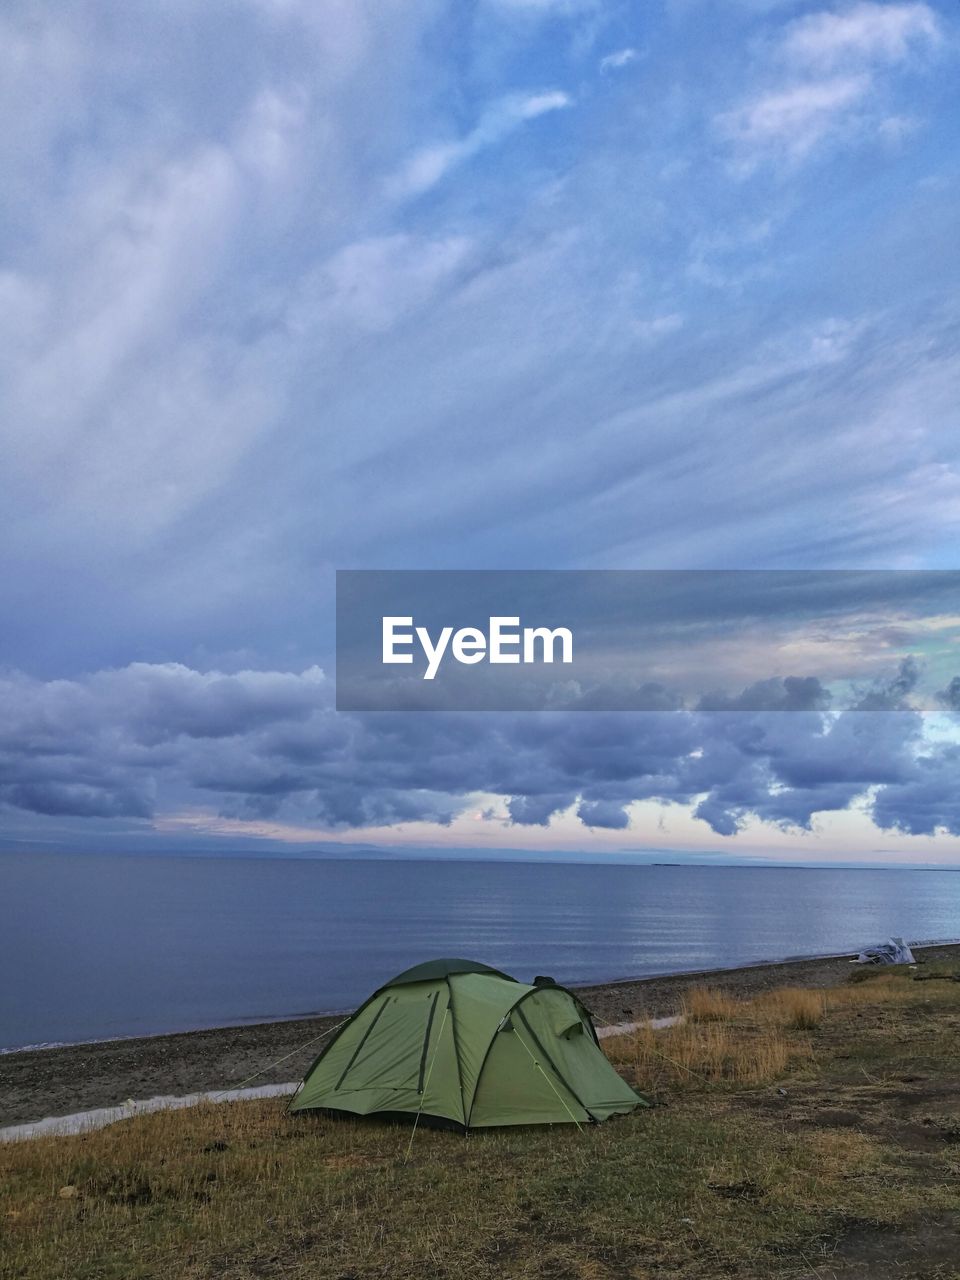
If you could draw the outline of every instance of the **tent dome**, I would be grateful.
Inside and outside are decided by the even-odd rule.
[[[328,1043],[311,1066],[289,1107],[293,1113],[313,1109],[336,1113],[389,1116],[460,1129],[526,1124],[593,1123],[647,1104],[616,1072],[601,1050],[590,1015],[573,992],[556,985],[528,985],[485,965],[463,959],[432,960],[404,972],[377,989]]]
[[[514,981],[509,975],[481,963],[464,959],[449,958],[427,961],[412,967],[402,972],[385,984],[383,988],[403,985],[409,983],[433,979],[443,979],[453,974],[472,973],[483,973],[492,974],[510,981]]]

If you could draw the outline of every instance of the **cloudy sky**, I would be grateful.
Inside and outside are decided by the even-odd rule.
[[[960,863],[960,686],[947,671],[925,707],[915,701],[924,655],[895,643],[866,691],[873,715],[816,699],[784,714],[784,698],[823,676],[801,644],[778,674],[732,707],[630,715],[346,715],[333,710],[333,593],[335,568],[952,569],[960,528],[959,158],[960,16],[954,4],[740,0],[461,0],[178,0],[53,6],[10,0],[0,15],[0,349],[0,837],[3,847],[306,848],[319,841],[470,847],[719,851],[726,856],[854,857]]]

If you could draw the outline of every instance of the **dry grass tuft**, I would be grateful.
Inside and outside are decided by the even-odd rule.
[[[825,1012],[824,992],[818,990],[792,987],[786,987],[763,993],[751,1003],[760,1017],[781,1027],[793,1030],[811,1030],[821,1025]]]
[[[699,1022],[724,1022],[732,1019],[742,1012],[742,1004],[734,997],[727,992],[702,986],[694,986],[682,998],[682,1011],[688,1021]]]
[[[630,1034],[605,1041],[604,1049],[613,1062],[627,1069],[634,1083],[642,1091],[655,1092],[666,1087],[693,1087],[708,1083],[754,1084],[770,1080],[782,1074],[792,1056],[809,1054],[808,1046],[791,1044],[781,1033],[768,1027],[735,1029],[719,1022],[707,1023],[688,1022],[656,1032],[646,1023]]]
[[[843,1008],[880,1003],[910,1004],[918,1000],[918,989],[911,979],[901,972],[892,971],[874,971],[868,980],[861,979],[830,989],[825,994],[828,1008]],[[922,989],[922,998],[936,997],[938,992],[927,987]],[[935,988],[938,984],[929,984]]]

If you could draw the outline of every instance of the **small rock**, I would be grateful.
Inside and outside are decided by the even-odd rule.
[[[74,1185],[70,1184],[61,1187],[58,1193],[59,1198],[64,1199],[68,1199],[76,1197],[78,1194],[78,1188]]]

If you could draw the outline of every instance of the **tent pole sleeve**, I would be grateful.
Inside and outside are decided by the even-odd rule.
[[[424,1090],[424,1076],[431,1032],[437,1003],[439,996],[439,991],[435,991],[433,996],[428,1017],[419,1067],[418,1084],[418,1093],[422,1095]]]
[[[451,1020],[454,1054],[457,1070],[458,1084],[461,1101],[461,1110],[464,1126],[467,1122],[467,1111],[465,1103],[463,1088],[463,1074],[458,1037],[456,1012],[453,1007],[453,988],[448,974],[446,981],[448,992],[448,1001],[447,1008],[451,1013]]]
[[[429,1086],[429,1082],[440,1046],[443,1032],[450,1006],[448,1001],[440,1028],[437,1045],[432,1056],[425,1086],[421,1094],[420,1100],[406,1153],[403,1162],[405,1166],[409,1160],[415,1135],[424,1104],[424,1090]]]
[[[345,1068],[334,1087],[334,1092],[342,1086],[344,1080],[351,1069],[389,1001],[389,997],[385,997],[383,1002],[360,1041]]]

